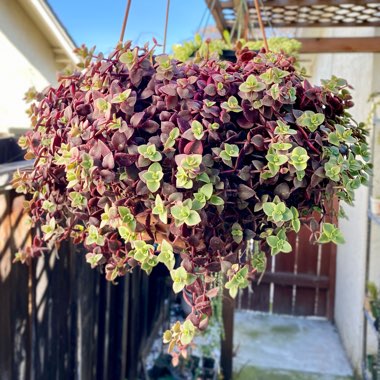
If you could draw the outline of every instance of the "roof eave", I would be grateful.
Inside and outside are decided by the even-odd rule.
[[[18,0],[19,2],[35,22],[38,27],[45,36],[53,48],[53,50],[58,59],[57,63],[78,63],[79,59],[74,52],[76,45],[73,40],[51,8],[45,0]]]

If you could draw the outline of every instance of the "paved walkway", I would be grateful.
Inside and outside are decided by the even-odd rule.
[[[261,314],[250,311],[235,311],[234,334],[234,346],[235,350],[234,365],[234,380],[346,380],[353,379],[353,372],[340,341],[336,328],[328,321],[322,319]]]

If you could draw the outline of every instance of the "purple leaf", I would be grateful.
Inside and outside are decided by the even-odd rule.
[[[202,154],[203,152],[203,145],[201,141],[197,140],[196,141],[192,141],[187,144],[186,145],[184,148],[184,153],[187,154]]]
[[[256,192],[251,188],[243,184],[240,184],[238,188],[238,194],[240,198],[240,199],[245,200],[249,199],[255,196],[256,194]]]
[[[132,116],[130,121],[131,125],[135,128],[139,128],[137,127],[141,126],[141,123],[145,115],[145,112],[137,112]]]
[[[104,157],[102,162],[102,166],[107,169],[113,169],[115,167],[115,163],[114,158],[112,153],[110,152]]]

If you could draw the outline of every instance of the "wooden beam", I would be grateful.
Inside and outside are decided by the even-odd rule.
[[[223,11],[219,0],[206,0],[207,7],[208,7],[214,19],[215,19],[216,25],[220,33],[222,34],[224,30],[230,29],[223,15]]]
[[[271,20],[271,27],[276,29],[279,28],[312,28],[335,27],[380,27],[380,21],[368,22],[364,21],[360,23],[354,22],[347,22],[339,21],[339,23],[329,22],[319,22],[317,21],[313,23],[309,22],[294,22],[292,21],[288,23],[280,22],[277,23]],[[227,28],[231,28],[235,20],[227,20]],[[252,19],[251,22],[257,25],[257,19]],[[266,26],[268,26],[268,21],[264,20]]]
[[[318,53],[380,53],[380,37],[360,37],[342,38],[335,37],[331,38],[297,38],[302,44],[301,53],[307,54]]]
[[[268,16],[272,27],[277,28],[304,27],[363,27],[370,26],[375,27],[380,26],[380,22],[375,16],[379,8],[368,7],[368,4],[377,4],[374,0],[297,0],[266,0],[263,4],[262,8],[263,14],[263,19],[266,24],[269,24]],[[229,17],[226,21],[227,27],[231,28],[235,21],[236,17],[236,0],[229,0],[222,2],[218,1],[222,14],[227,12],[232,13],[232,17]],[[253,1],[248,1],[248,6],[250,11],[252,24],[257,22],[256,14]],[[289,9],[293,12],[297,9],[301,9],[298,17],[290,18],[285,18],[286,14]],[[349,7],[345,7],[347,4],[364,7],[366,9],[357,11]],[[329,15],[325,19],[322,14],[316,18],[313,12],[324,12],[325,10]],[[330,6],[337,9],[334,11],[329,11]],[[310,9],[310,16],[307,9]],[[340,14],[341,11],[347,13]]]
[[[300,273],[296,274],[289,272],[268,272],[263,275],[262,282],[265,283],[273,283],[278,286],[290,286],[294,285],[302,287],[306,287],[323,289],[327,289],[329,286],[329,280],[328,276],[320,276]]]
[[[291,6],[293,5],[301,7],[302,6],[324,5],[333,6],[338,6],[344,4],[364,5],[372,3],[376,3],[376,0],[267,0],[264,2],[264,6],[272,7]]]
[[[263,8],[277,7],[294,6],[302,7],[303,6],[323,5],[330,6],[338,6],[343,4],[347,4],[364,5],[371,3],[376,3],[376,0],[267,0],[263,2]],[[225,1],[220,3],[221,9],[231,9],[235,6],[233,0],[228,0],[230,1]],[[254,8],[254,5],[252,1],[247,1],[249,8]]]

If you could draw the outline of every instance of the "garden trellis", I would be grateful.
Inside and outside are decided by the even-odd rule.
[[[299,28],[320,27],[328,28],[339,27],[378,27],[380,23],[380,2],[368,0],[335,0],[331,1],[305,0],[298,1],[292,0],[267,0],[261,2],[261,12],[264,25],[270,29],[285,28],[289,31]],[[324,38],[299,38],[303,45],[301,52],[305,53],[348,52],[380,52],[380,37],[329,37]],[[205,0],[221,33],[225,30],[231,30],[235,24],[241,2],[246,4],[249,14],[249,22],[256,26],[259,21],[253,1],[243,0]]]

